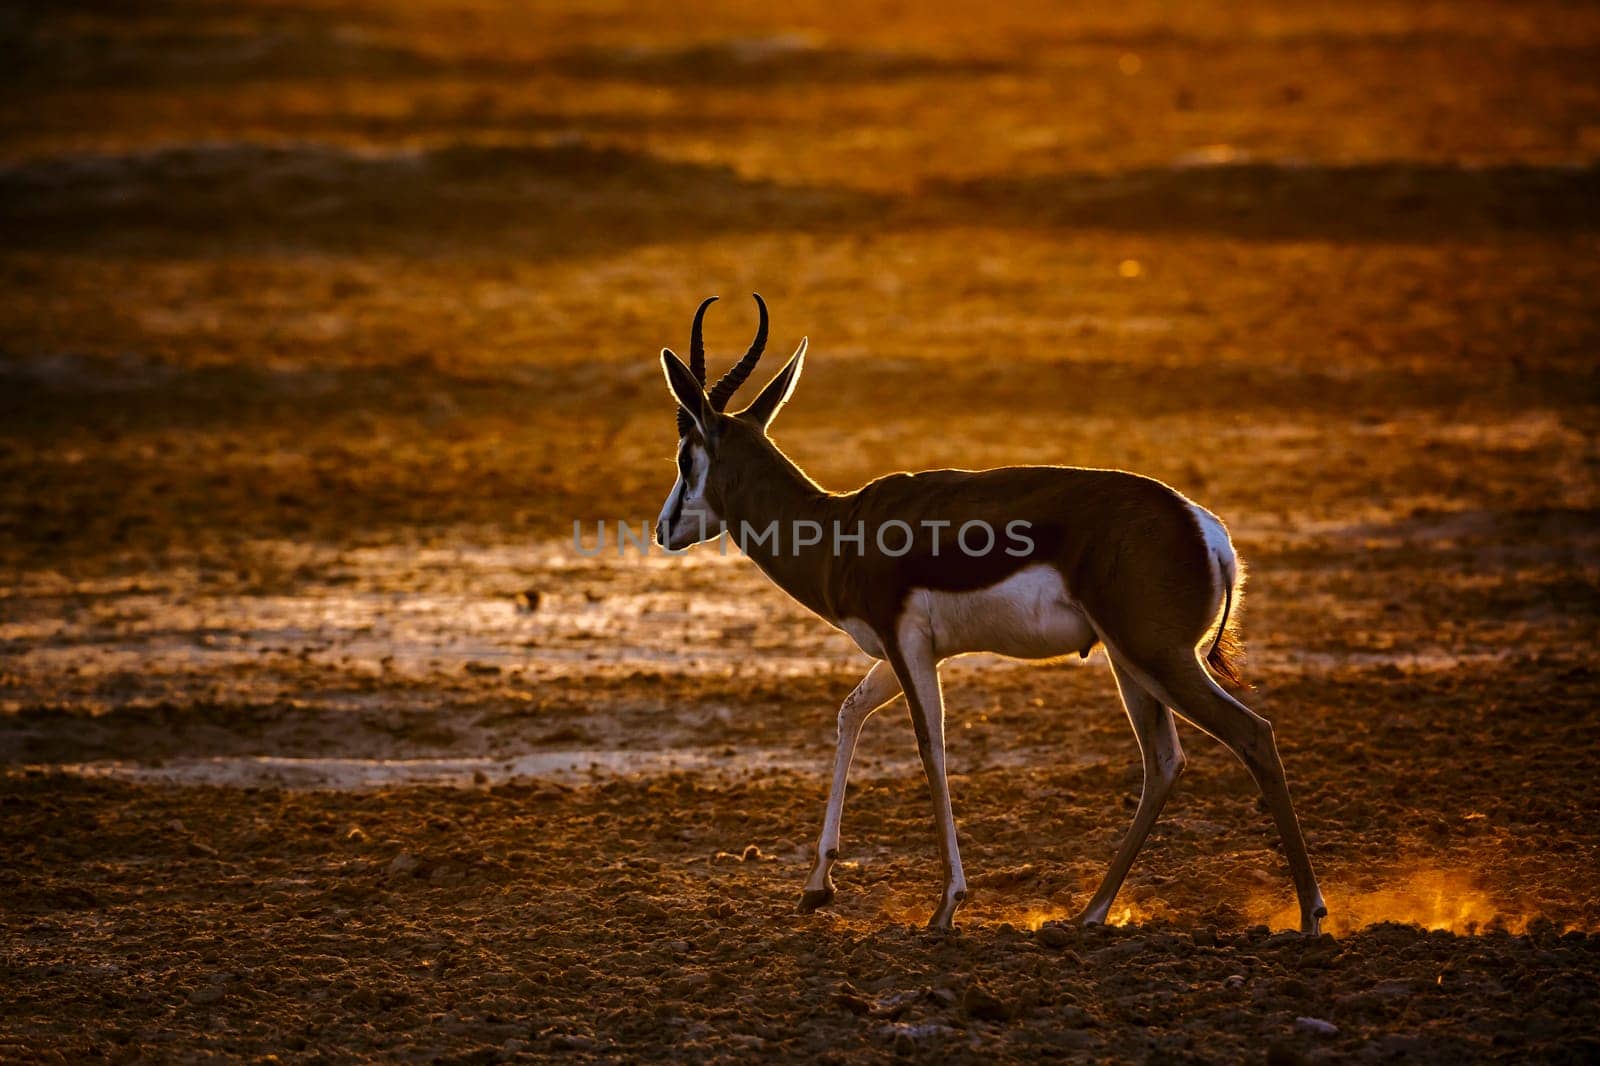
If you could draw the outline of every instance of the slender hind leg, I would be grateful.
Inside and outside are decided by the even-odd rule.
[[[836,890],[829,872],[838,852],[841,820],[849,772],[858,738],[867,719],[899,692],[899,682],[888,662],[878,661],[844,701],[838,714],[838,732],[833,778],[813,870],[806,883],[799,907],[802,912],[809,912],[832,901]]]
[[[1296,888],[1303,932],[1316,934],[1327,911],[1314,874],[1302,832],[1291,801],[1272,725],[1219,687],[1193,654],[1180,653],[1127,664],[1130,670],[1146,689],[1163,700],[1177,713],[1227,746],[1247,768],[1264,796],[1282,839]]]
[[[1111,664],[1119,691],[1142,754],[1144,774],[1141,796],[1132,823],[1099,888],[1079,919],[1088,925],[1105,923],[1113,902],[1187,762],[1180,746],[1172,713],[1136,681],[1114,658]]]

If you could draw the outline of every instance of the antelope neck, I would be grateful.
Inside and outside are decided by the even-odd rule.
[[[787,456],[771,446],[758,450],[742,468],[736,481],[724,488],[720,512],[726,526],[744,551],[775,584],[804,606],[831,622],[835,621],[828,592],[829,577],[834,569],[835,553],[833,538],[835,522],[844,523],[854,494],[832,494],[818,485]],[[795,532],[808,521],[820,528],[819,542],[797,547]],[[775,521],[777,532],[776,538],[765,535]]]

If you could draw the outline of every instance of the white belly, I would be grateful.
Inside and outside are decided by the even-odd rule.
[[[936,656],[941,659],[966,653],[985,652],[1026,659],[1046,659],[1085,652],[1098,638],[1086,614],[1069,596],[1059,573],[1053,566],[1035,564],[990,587],[962,592],[919,589],[912,592],[898,626],[901,633],[932,632]],[[860,619],[846,618],[838,624],[868,656],[885,659],[884,647],[872,627]]]
[[[1083,652],[1098,638],[1086,615],[1070,597],[1059,572],[1053,566],[1037,564],[1021,570],[991,587],[963,592],[918,590],[908,604],[908,612],[920,612],[928,627],[933,636],[936,654],[941,658],[972,652],[987,652],[1027,659],[1051,658]]]

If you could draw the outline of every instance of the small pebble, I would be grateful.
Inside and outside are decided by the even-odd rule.
[[[402,852],[391,860],[386,871],[393,876],[402,876],[414,873],[422,867],[420,861],[413,855],[407,852]]]
[[[1053,925],[1047,925],[1040,928],[1036,934],[1037,941],[1044,946],[1058,949],[1067,947],[1076,941],[1076,937],[1062,927]]]
[[[968,1016],[981,1020],[1004,1021],[1011,1013],[1003,1002],[978,984],[974,983],[967,988],[962,1001],[963,1008]]]

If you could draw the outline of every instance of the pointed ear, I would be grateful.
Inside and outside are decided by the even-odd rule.
[[[689,369],[670,349],[663,348],[661,354],[661,361],[669,389],[679,405],[690,417],[703,439],[709,440],[708,424],[711,420],[711,407],[704,390]]]
[[[764,429],[769,426],[781,408],[787,403],[802,372],[804,359],[809,339],[803,338],[791,359],[762,390],[756,398],[739,416],[754,419]]]

